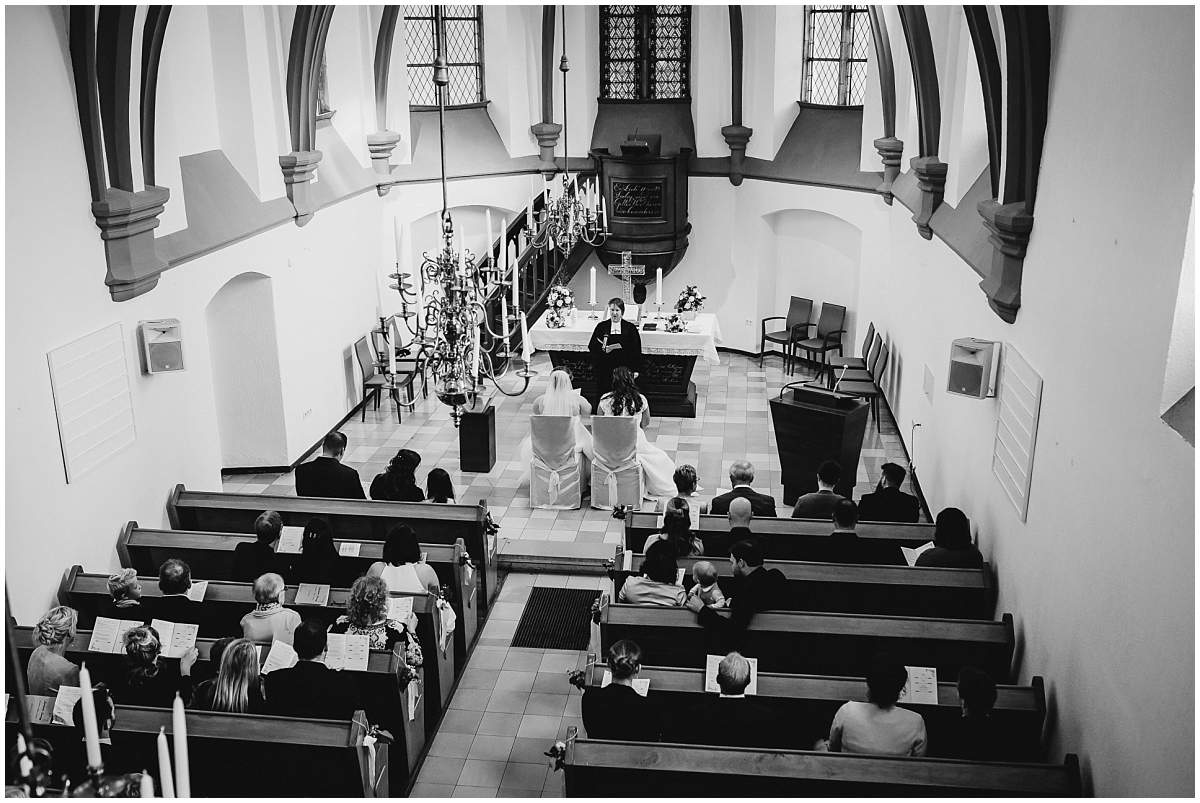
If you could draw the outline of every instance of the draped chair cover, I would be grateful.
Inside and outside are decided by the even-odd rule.
[[[619,505],[640,505],[643,493],[643,476],[637,453],[638,419],[631,416],[594,416],[592,420],[593,444],[593,458],[591,482],[591,507],[601,509],[609,509]]]
[[[532,455],[530,470],[530,495],[531,507],[543,509],[578,509],[582,502],[582,469],[580,464],[584,457],[575,453],[576,442],[573,418],[568,416],[532,415],[530,419]]]

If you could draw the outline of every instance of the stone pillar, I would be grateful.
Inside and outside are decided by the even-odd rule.
[[[311,219],[316,210],[316,203],[312,193],[311,179],[322,157],[322,152],[318,150],[294,152],[278,157],[284,177],[286,193],[296,212],[295,221],[298,226],[303,226]]]
[[[932,216],[943,199],[948,167],[935,156],[915,157],[910,161],[910,166],[918,181],[918,187],[921,193],[920,206],[912,218],[916,224],[919,232],[925,239],[932,239],[932,230],[930,224]]]
[[[873,141],[883,165],[883,181],[877,188],[886,204],[892,205],[894,196],[892,190],[895,179],[899,176],[901,159],[903,148],[903,142],[894,137],[884,137]]]
[[[156,286],[159,274],[167,268],[167,263],[157,251],[153,231],[159,224],[159,218],[170,195],[168,188],[148,184],[145,190],[134,192],[113,188],[106,189],[104,200],[92,202],[92,211],[104,242],[108,270],[105,281],[114,301],[126,301],[144,293]]]
[[[753,129],[742,125],[735,125],[722,126],[721,132],[730,150],[730,165],[729,178],[733,186],[740,186],[743,180],[745,154],[748,142],[753,133]]]
[[[551,122],[540,122],[531,126],[531,131],[536,138],[540,147],[540,167],[545,172],[551,172],[556,170],[554,152],[562,126]]]
[[[979,285],[988,298],[989,305],[1005,322],[1014,323],[1021,300],[1021,286],[1024,257],[1026,253],[1034,218],[1027,210],[1024,201],[1005,204],[989,199],[979,203],[978,209],[990,234],[989,241],[994,248],[990,272]]]

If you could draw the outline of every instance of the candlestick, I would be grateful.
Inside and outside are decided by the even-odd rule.
[[[160,732],[157,738],[158,761],[159,767],[159,781],[161,796],[165,798],[174,798],[175,796],[167,738],[165,734],[165,728],[160,727]]]
[[[658,268],[656,272],[656,302],[661,308],[662,302],[662,269]]]
[[[155,797],[153,780],[147,771],[143,769],[140,782],[140,798],[151,798]]]
[[[172,720],[176,775],[175,781],[178,797],[185,798],[190,797],[190,777],[186,722],[183,701],[176,691],[173,707],[173,716]]]
[[[88,767],[98,767],[103,765],[103,760],[100,749],[99,734],[92,688],[89,671],[84,662],[80,669],[79,675],[81,692],[81,702]]]
[[[527,210],[526,226],[532,235],[534,228],[533,208],[535,199],[535,196],[531,196]]]
[[[590,269],[590,286],[589,303],[592,307],[596,305],[596,269],[593,265]]]

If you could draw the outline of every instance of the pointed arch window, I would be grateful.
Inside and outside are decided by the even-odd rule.
[[[442,25],[437,24],[432,5],[403,5],[402,10],[407,58],[407,76],[411,108],[437,108],[437,100],[433,79],[433,66],[440,42],[444,44],[449,73],[446,102],[447,107],[461,107],[485,102],[482,57],[482,5],[443,5]]]
[[[641,101],[690,99],[690,6],[659,6],[605,5],[600,7],[600,98],[606,100],[632,100]]]
[[[871,36],[867,5],[814,5],[805,7],[805,24],[803,85],[801,98],[804,103],[832,106],[861,106],[865,95],[868,51]]]

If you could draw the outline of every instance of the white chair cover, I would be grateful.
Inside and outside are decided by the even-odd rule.
[[[549,509],[578,509],[582,502],[582,473],[575,449],[576,444],[573,417],[567,416],[530,415],[532,456],[530,470],[530,503],[532,508]]]
[[[592,420],[593,456],[591,483],[591,507],[599,509],[610,509],[619,505],[640,505],[643,493],[643,476],[637,453],[638,419],[631,416],[594,416]]]

